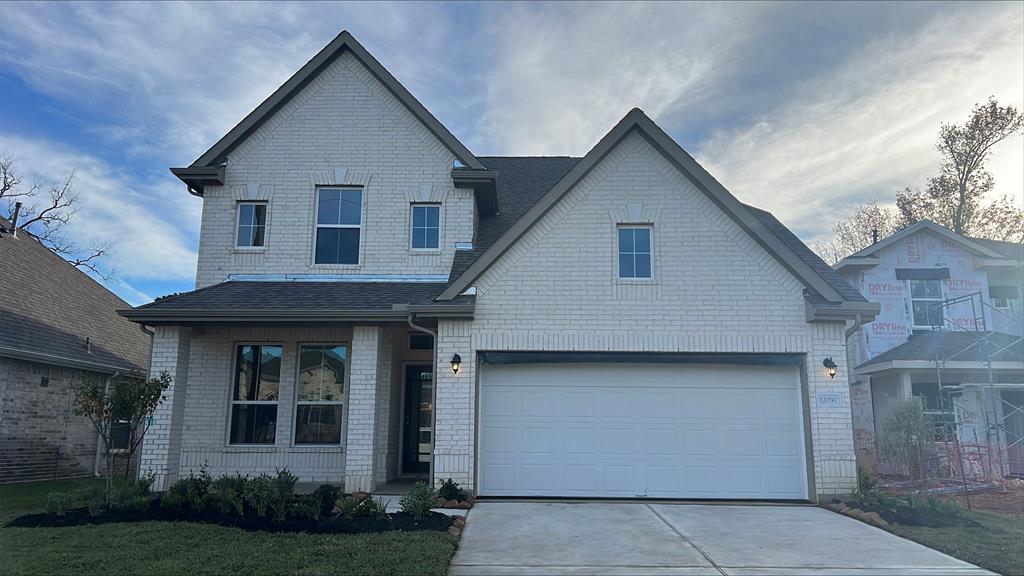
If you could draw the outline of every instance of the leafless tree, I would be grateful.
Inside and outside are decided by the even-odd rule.
[[[1001,107],[991,96],[986,103],[975,105],[969,120],[964,125],[942,124],[936,148],[943,154],[944,159],[938,175],[928,179],[925,190],[914,190],[908,187],[896,194],[896,211],[873,204],[861,205],[852,216],[834,225],[830,236],[814,244],[813,248],[824,260],[833,263],[871,244],[871,231],[876,228],[881,239],[920,220],[927,219],[967,236],[1024,243],[1024,210],[1009,196],[985,203],[984,198],[994,187],[994,178],[984,167],[995,144],[1021,133],[1024,128],[1024,115],[1011,106]]]
[[[21,203],[17,224],[18,230],[30,234],[44,245],[78,268],[89,270],[105,278],[110,278],[111,272],[100,267],[110,250],[109,244],[100,244],[84,247],[68,238],[64,231],[75,215],[78,198],[73,190],[74,172],[70,172],[61,182],[48,186],[36,177],[30,184],[23,183],[12,154],[0,155],[0,208],[6,203],[6,219],[13,220],[16,203]]]
[[[813,248],[823,259],[832,264],[870,245],[873,241],[873,234],[876,230],[879,239],[884,238],[899,230],[899,219],[897,214],[893,209],[879,206],[876,202],[859,205],[854,215],[833,225],[832,234],[828,237],[815,243]]]
[[[941,126],[936,148],[942,154],[944,159],[938,175],[929,179],[923,191],[906,189],[897,194],[896,202],[901,216],[901,227],[906,227],[922,219],[929,219],[958,233],[970,236],[981,236],[1001,240],[1024,241],[1024,212],[1009,196],[985,205],[982,198],[994,188],[994,178],[984,167],[994,146],[1007,139],[1020,134],[1024,126],[1024,116],[1013,106],[1001,107],[993,96],[985,104],[976,104],[967,122],[963,124],[945,124]]]

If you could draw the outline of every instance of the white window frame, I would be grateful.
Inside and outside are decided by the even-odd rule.
[[[912,330],[931,330],[933,326],[924,326],[916,324],[916,319],[914,315],[914,302],[926,302],[930,303],[941,302],[944,300],[944,281],[940,279],[929,279],[927,280],[906,280],[907,284],[907,291],[910,301],[910,305],[909,309],[911,320]],[[913,282],[938,282],[940,295],[938,298],[915,298],[913,294]],[[941,318],[937,319],[941,324]]]
[[[349,342],[300,342],[296,348],[295,373],[295,400],[293,428],[291,435],[291,443],[293,447],[302,448],[331,447],[338,447],[345,443],[347,420],[347,401],[350,382],[351,356],[351,346]],[[299,376],[301,372],[302,347],[344,347],[346,351],[344,380],[341,399],[336,401],[325,401],[321,400],[311,401],[299,399]],[[296,438],[299,427],[299,408],[304,405],[316,405],[341,406],[341,416],[339,440],[337,443],[297,443]]]
[[[238,357],[241,347],[248,346],[258,346],[261,350],[265,347],[277,347],[281,349],[282,365],[283,369],[285,348],[282,343],[272,342],[235,342],[232,350],[233,352],[230,371],[231,376],[229,382],[229,396],[227,442],[228,447],[243,447],[268,448],[277,445],[279,438],[278,430],[281,414],[281,374],[278,375],[278,399],[273,401],[265,400],[237,400],[235,391],[238,375]],[[262,443],[232,442],[231,437],[234,426],[233,415],[235,405],[277,405],[277,412],[275,418],[275,436],[273,443]]]
[[[443,234],[443,225],[442,204],[434,202],[417,202],[410,205],[409,216],[409,247],[411,251],[418,253],[435,253],[441,251]],[[436,208],[438,211],[438,223],[437,227],[438,239],[438,246],[435,248],[418,248],[413,246],[414,228],[414,220],[413,213],[417,207]]]
[[[617,223],[614,232],[614,275],[618,282],[635,283],[644,283],[654,281],[656,275],[655,266],[655,240],[654,227],[653,223]],[[619,231],[626,229],[648,229],[650,240],[649,253],[650,275],[646,277],[625,277],[621,275],[620,262],[620,258],[623,253],[620,248]],[[625,253],[635,255],[644,253],[634,251]]]
[[[366,188],[355,186],[318,186],[314,196],[314,231],[312,247],[312,261],[314,266],[353,267],[359,267],[362,263],[362,256],[365,237],[363,232],[364,210],[366,198]],[[316,261],[316,248],[318,235],[320,228],[331,229],[359,229],[359,244],[357,248],[357,259],[355,263],[328,263]],[[353,191],[360,191],[359,224],[319,224],[319,197],[321,192],[326,190]]]
[[[266,249],[269,238],[268,234],[269,230],[269,202],[265,201],[241,201],[236,204],[235,218],[236,218],[234,249],[241,251],[262,251]],[[241,214],[242,206],[251,205],[255,206],[260,205],[265,206],[265,221],[263,225],[263,245],[239,245],[239,231],[242,226],[241,221]],[[253,228],[256,226],[250,225],[246,225],[247,228]]]

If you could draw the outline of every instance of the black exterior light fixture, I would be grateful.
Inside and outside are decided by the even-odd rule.
[[[461,358],[459,354],[455,354],[450,361],[452,368],[454,374],[458,374],[460,368],[461,362]]]
[[[831,379],[834,378],[836,374],[837,370],[837,364],[833,361],[832,357],[826,357],[822,363]]]

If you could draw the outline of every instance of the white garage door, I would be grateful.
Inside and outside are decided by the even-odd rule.
[[[663,364],[555,364],[489,365],[482,367],[479,433],[479,492],[485,496],[638,497],[661,498],[808,499],[798,367]]]

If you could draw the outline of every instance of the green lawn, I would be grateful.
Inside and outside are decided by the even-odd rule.
[[[275,534],[193,523],[146,522],[58,528],[0,528],[0,555],[3,574],[145,574],[149,576],[186,573],[205,574],[428,574],[444,575],[455,548],[455,541],[446,533],[426,532],[342,535]],[[47,494],[53,490],[73,490],[73,484],[49,482],[0,486],[0,518],[7,520],[21,514],[43,510]]]
[[[890,525],[887,529],[896,534],[963,560],[1004,575],[1015,575],[1024,574],[1024,519],[977,512],[966,512],[969,518],[979,523],[979,527],[952,527],[936,528],[895,525]]]

